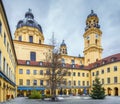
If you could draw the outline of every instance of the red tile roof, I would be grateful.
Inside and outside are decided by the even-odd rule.
[[[108,64],[113,63],[119,61],[120,61],[120,53],[116,54],[115,54],[102,59],[97,61],[94,63],[88,65],[87,67],[90,69],[91,69],[102,66]]]
[[[90,64],[87,66],[75,64],[75,65],[76,66],[72,67],[72,64],[65,63],[65,66],[64,67],[69,69],[73,68],[73,69],[77,69],[90,70],[95,68],[98,67],[111,63],[115,62],[120,61],[120,53],[117,54],[113,55],[112,55],[97,61],[97,62]],[[34,61],[29,61],[30,63],[29,64],[25,63],[29,60],[18,60],[18,64],[21,65],[25,65],[36,66],[45,67],[49,67],[51,64],[47,62],[42,62],[42,65],[40,65],[40,62]]]

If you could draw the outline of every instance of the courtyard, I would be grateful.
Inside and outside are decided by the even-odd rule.
[[[120,96],[108,96],[103,100],[96,100],[90,99],[89,97],[85,97],[81,96],[83,97],[76,96],[74,97],[70,96],[72,97],[67,97],[58,101],[59,102],[46,101],[40,100],[36,99],[38,100],[33,99],[29,99],[26,97],[18,97],[12,100],[6,102],[0,103],[1,104],[49,104],[47,103],[52,104],[120,104]]]

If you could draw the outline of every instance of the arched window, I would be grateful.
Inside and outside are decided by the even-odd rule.
[[[29,42],[32,43],[33,43],[33,36],[29,36]]]
[[[96,46],[98,44],[98,40],[96,38],[95,42]]]
[[[22,36],[19,36],[19,41],[22,41]]]
[[[90,42],[88,39],[87,44],[89,47]]]
[[[39,44],[41,44],[41,40],[39,40]]]

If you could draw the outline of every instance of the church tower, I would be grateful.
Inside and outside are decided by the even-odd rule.
[[[63,40],[60,46],[60,53],[63,55],[67,55],[67,47],[64,40]]]
[[[100,29],[99,20],[98,15],[97,17],[97,13],[96,15],[92,9],[91,12],[88,16],[86,22],[86,26],[84,36],[83,34],[84,40],[84,53],[85,61],[85,65],[88,65],[94,62],[96,62],[96,61],[101,59],[102,57],[102,52],[103,50],[101,44],[101,39],[102,33]]]
[[[44,38],[41,26],[40,26],[34,18],[34,16],[30,8],[25,14],[25,18],[24,19],[19,21],[16,27],[15,36],[15,40],[27,42],[34,43],[43,44],[44,42]]]

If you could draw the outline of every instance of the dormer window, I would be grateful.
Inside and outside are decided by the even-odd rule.
[[[63,67],[65,67],[65,64],[62,64]]]
[[[104,59],[102,62],[103,66],[106,62]]]
[[[41,62],[40,60],[39,65],[42,66],[43,64],[42,60]]]
[[[28,66],[30,63],[30,61],[27,60],[26,63]]]
[[[72,64],[72,68],[75,68],[75,66],[76,65]]]
[[[111,60],[111,62],[114,62],[115,61],[115,57],[112,57]]]
[[[99,65],[97,62],[94,67],[98,67]]]

